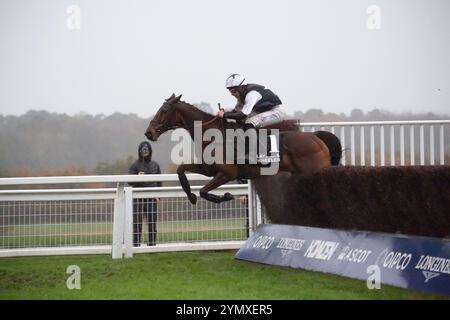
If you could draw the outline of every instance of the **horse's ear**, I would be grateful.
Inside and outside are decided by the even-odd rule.
[[[166,98],[166,102],[167,102],[175,98],[175,94],[173,92],[172,94],[167,100]]]
[[[182,94],[181,94],[177,97],[176,97],[175,101],[180,101],[180,100],[182,96]]]

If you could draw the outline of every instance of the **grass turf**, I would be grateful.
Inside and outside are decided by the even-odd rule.
[[[89,245],[110,245],[112,242],[112,223],[92,223],[62,223],[50,225],[38,224],[33,224],[14,226],[0,226],[0,249],[15,248],[44,247],[54,247],[76,245],[76,246]],[[169,221],[159,222],[157,227],[158,231],[157,238],[157,243],[167,243],[185,241],[207,240],[211,241],[220,240],[246,240],[248,236],[246,232],[247,228],[245,219],[236,218],[238,219],[224,219]],[[147,223],[143,223],[142,242],[147,242],[148,236],[147,228]]]
[[[364,281],[320,273],[288,268],[264,265],[234,259],[235,251],[199,251],[189,252],[142,254],[136,255],[132,259],[112,260],[109,255],[0,258],[0,299],[169,299],[173,300],[184,299],[220,300],[239,299],[281,299],[285,300],[302,299],[446,299],[446,297],[431,294],[416,292],[384,285],[378,290],[368,290]],[[81,270],[81,290],[68,290],[65,282],[70,275],[65,273],[69,265],[78,265]]]

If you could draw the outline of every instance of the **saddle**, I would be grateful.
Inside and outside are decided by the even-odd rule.
[[[287,119],[289,120],[284,120],[278,123],[272,124],[273,125],[263,126],[258,129],[277,129],[281,132],[288,131],[299,131],[300,129],[300,125],[299,120],[293,119]],[[236,129],[242,128],[244,127],[244,123],[242,122],[228,122],[229,127]]]
[[[266,126],[261,127],[261,128],[268,129],[277,129],[281,132],[286,131],[299,131],[299,121],[294,119],[290,119],[288,120],[284,120],[278,123],[272,125]]]
[[[261,129],[265,129],[269,130],[270,135],[270,130],[276,129],[280,132],[293,131],[299,131],[299,121],[294,119],[288,119],[271,125],[259,127],[257,130]],[[281,141],[275,141],[271,142],[274,137],[274,135],[271,139],[268,135],[267,141],[259,141],[259,136],[258,138],[257,147],[259,152],[261,146],[265,145],[264,149],[266,150],[266,159],[269,155],[273,155],[273,150],[278,158],[281,155],[283,147]],[[244,124],[242,122],[232,123],[235,125],[235,129],[243,128]],[[263,166],[271,164],[259,159],[257,161],[258,164]],[[245,150],[248,151],[249,147],[248,140],[245,140]],[[272,147],[273,142],[277,142],[278,149],[278,151],[276,146],[274,151]],[[246,153],[245,163],[248,163],[249,158],[248,158],[250,154]],[[235,155],[236,157],[237,146],[236,144],[234,145],[235,151]],[[281,139],[281,136],[278,138]],[[237,158],[234,159],[237,160]],[[265,164],[262,163],[265,162]]]

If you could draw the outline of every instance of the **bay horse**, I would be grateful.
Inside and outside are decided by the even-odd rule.
[[[300,132],[297,125],[292,126],[292,122],[289,128],[280,128],[280,154],[279,171],[285,171],[302,175],[310,175],[327,166],[339,164],[342,152],[340,141],[334,134],[325,131],[309,132]],[[188,131],[192,139],[194,139],[195,121],[201,121],[201,128],[202,132],[208,129],[219,129],[223,133],[230,128],[236,129],[236,124],[205,112],[181,100],[181,95],[177,97],[173,94],[165,101],[151,121],[145,133],[146,138],[155,142],[162,133],[173,129],[182,128]],[[261,176],[261,166],[252,164],[232,164],[225,162],[221,163],[182,164],[176,169],[182,187],[192,204],[197,203],[197,196],[191,192],[190,184],[184,172],[191,172],[213,177],[200,191],[200,197],[216,203],[232,200],[233,196],[229,193],[225,193],[222,197],[208,192],[230,181],[238,179],[253,179]],[[209,143],[202,143],[202,151]]]

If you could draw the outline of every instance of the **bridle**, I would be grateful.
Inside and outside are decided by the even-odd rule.
[[[160,135],[170,130],[176,129],[178,127],[174,126],[168,126],[165,124],[157,124],[159,125],[155,126],[155,134],[156,132],[159,136]]]

